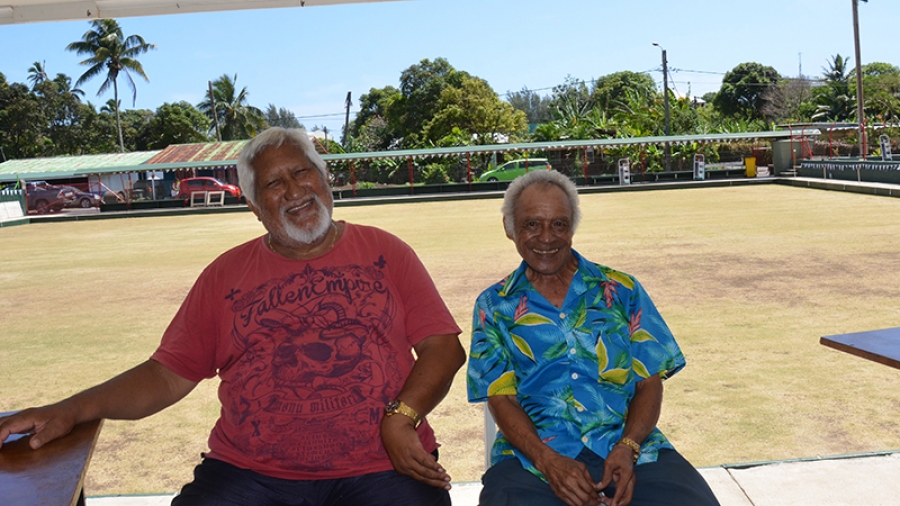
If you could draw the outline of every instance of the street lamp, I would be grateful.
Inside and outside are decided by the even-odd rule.
[[[653,46],[659,47],[661,51],[662,59],[664,98],[665,124],[665,135],[670,137],[670,113],[669,102],[668,81],[667,58],[666,50],[656,42],[652,42]],[[671,172],[671,165],[670,146],[668,142],[664,143],[665,159],[665,172]]]
[[[859,138],[861,150],[861,156],[865,161],[867,153],[867,141],[865,129],[863,83],[861,65],[859,34],[858,11],[858,0],[852,0],[855,50],[856,65],[857,111],[859,126]],[[862,0],[866,2],[869,0]]]

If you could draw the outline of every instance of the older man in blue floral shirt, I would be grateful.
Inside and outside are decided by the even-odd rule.
[[[572,237],[580,218],[577,190],[567,178],[554,171],[535,171],[517,179],[507,190],[503,206],[504,228],[524,260],[516,271],[481,294],[476,301],[468,375],[469,401],[487,401],[500,430],[491,455],[492,466],[484,476],[481,506],[522,505],[654,505],[691,506],[719,504],[703,479],[656,427],[662,400],[662,380],[676,373],[686,363],[677,342],[642,286],[631,276],[588,261],[572,249]]]

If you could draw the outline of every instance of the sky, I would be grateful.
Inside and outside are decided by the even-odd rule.
[[[485,79],[500,96],[527,88],[545,95],[568,77],[588,81],[619,71],[646,72],[662,87],[661,45],[667,52],[671,86],[682,95],[699,96],[719,89],[723,75],[742,62],[756,62],[774,67],[782,76],[820,76],[834,54],[848,55],[855,66],[851,0],[409,0],[323,6],[123,18],[118,20],[126,35],[138,34],[158,48],[140,57],[149,83],[136,76],[137,102],[132,106],[130,90],[120,81],[120,94],[124,108],[155,109],[164,103],[184,100],[196,105],[203,100],[209,82],[225,74],[237,77],[238,88],[247,87],[250,104],[265,110],[269,104],[292,111],[307,128],[324,127],[337,134],[343,128],[346,92],[352,93],[351,120],[358,107],[358,98],[372,88],[399,87],[400,72],[424,59],[446,58],[454,68]],[[64,21],[0,26],[0,70],[10,82],[28,83],[28,68],[41,61],[51,77],[63,72],[76,80],[87,69],[78,62],[85,58],[64,49],[91,28],[87,21]],[[878,61],[900,66],[896,43],[896,0],[872,0],[859,4],[861,60],[864,64]],[[82,85],[86,99],[99,107],[112,97],[112,92],[96,96],[103,79],[96,78]]]

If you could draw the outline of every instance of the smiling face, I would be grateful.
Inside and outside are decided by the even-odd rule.
[[[573,259],[571,250],[572,240],[572,210],[564,191],[554,184],[535,183],[523,190],[517,201],[514,213],[513,235],[508,237],[514,241],[520,255],[534,273],[543,276],[552,276],[560,274]]]
[[[304,155],[295,147],[287,143],[276,147],[267,148],[257,156],[254,162],[256,168],[254,184],[256,190],[255,203],[247,203],[269,232],[274,242],[285,245],[298,243],[302,246],[311,245],[325,237],[331,226],[333,199],[327,183],[327,177]]]

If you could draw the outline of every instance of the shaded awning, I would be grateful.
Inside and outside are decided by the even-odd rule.
[[[378,2],[387,0],[0,0],[0,25],[50,21],[75,20],[92,20],[106,18],[116,18],[170,14],[293,7],[307,7],[354,3]]]
[[[141,152],[73,156],[64,156],[49,158],[18,159],[10,160],[0,164],[0,181],[34,180],[86,177],[92,174],[123,172],[129,172],[132,167],[139,166],[160,152],[158,151]]]
[[[23,160],[13,160],[0,164],[0,182],[21,179],[48,179],[72,177],[85,177],[96,174],[203,169],[207,170],[235,166],[240,149],[248,141],[231,141],[201,144],[175,145],[161,151],[105,155],[93,155]],[[356,153],[322,154],[325,162],[344,162],[383,159],[420,159],[438,157],[462,157],[467,155],[509,152],[537,152],[553,150],[609,149],[619,147],[669,144],[676,145],[788,139],[800,135],[817,137],[821,133],[813,128],[800,131],[777,131],[695,135],[576,140],[511,144],[502,144]]]
[[[346,161],[383,159],[387,158],[412,159],[455,156],[464,156],[468,154],[488,154],[512,151],[519,152],[594,148],[599,149],[638,145],[684,145],[696,143],[724,143],[728,142],[787,139],[800,135],[811,136],[820,136],[819,130],[807,129],[802,134],[798,131],[791,132],[785,131],[750,132],[727,134],[711,134],[601,139],[573,140],[512,144],[499,144],[479,146],[467,146],[426,149],[402,150],[359,153],[349,153],[322,155],[326,161]]]

